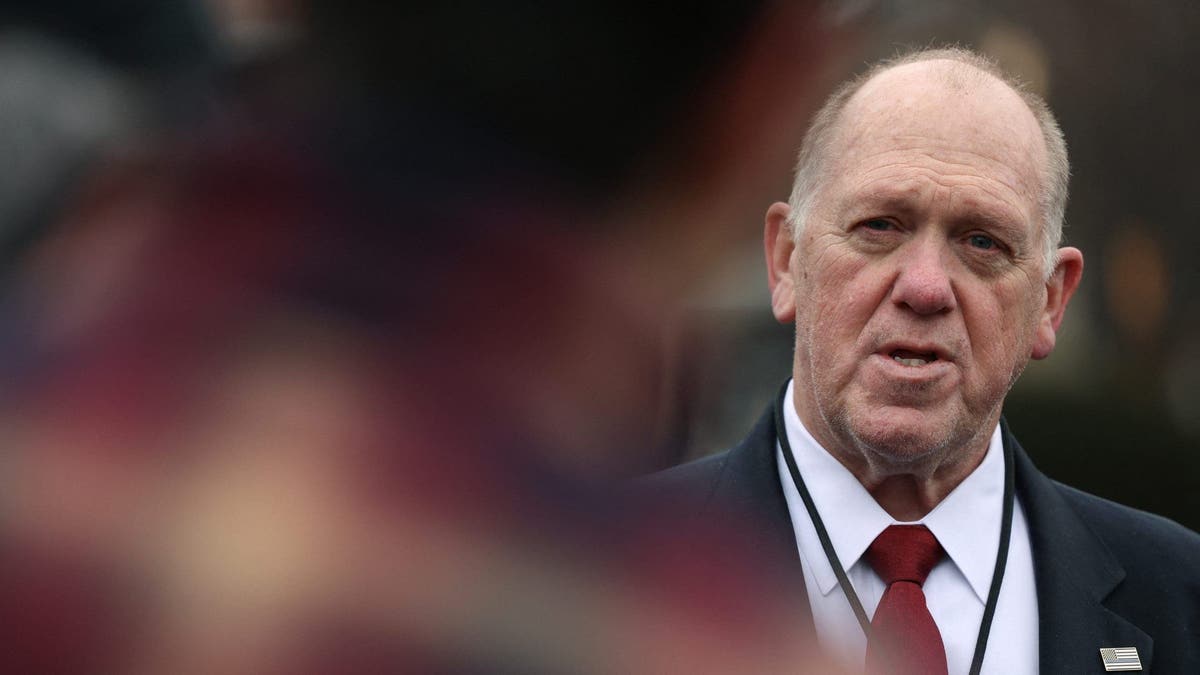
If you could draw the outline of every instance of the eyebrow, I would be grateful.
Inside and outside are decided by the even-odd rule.
[[[865,193],[851,193],[845,196],[838,204],[837,213],[860,210],[879,211],[902,213],[911,213],[916,210],[909,195],[892,191],[872,191]]]

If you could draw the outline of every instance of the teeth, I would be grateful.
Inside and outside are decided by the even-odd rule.
[[[893,359],[903,365],[916,367],[915,366],[923,366],[929,362],[924,359],[920,358],[903,358],[899,356],[894,356]]]

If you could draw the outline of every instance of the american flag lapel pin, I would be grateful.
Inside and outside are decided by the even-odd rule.
[[[1119,648],[1100,648],[1100,655],[1106,671],[1142,671],[1142,665],[1136,647],[1121,647]]]

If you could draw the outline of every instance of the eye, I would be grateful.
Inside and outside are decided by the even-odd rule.
[[[886,231],[894,228],[893,224],[890,221],[882,219],[870,219],[862,223],[862,226],[873,231]]]
[[[975,248],[983,250],[990,250],[997,247],[997,242],[990,237],[980,234],[970,235],[968,239],[970,245]]]

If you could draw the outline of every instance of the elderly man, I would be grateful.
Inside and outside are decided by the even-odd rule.
[[[791,200],[768,208],[765,243],[773,315],[797,327],[792,380],[746,441],[730,451],[666,472],[655,481],[685,486],[704,496],[702,509],[738,510],[752,517],[766,547],[777,544],[802,580],[818,641],[845,664],[875,672],[1091,673],[1118,670],[1200,673],[1200,537],[1171,522],[1055,484],[1036,470],[1000,418],[1004,398],[1030,358],[1047,358],[1084,265],[1079,249],[1060,246],[1069,165],[1062,133],[1042,99],[1018,86],[992,63],[966,50],[920,51],[875,67],[837,91],[817,114],[801,148]]]

